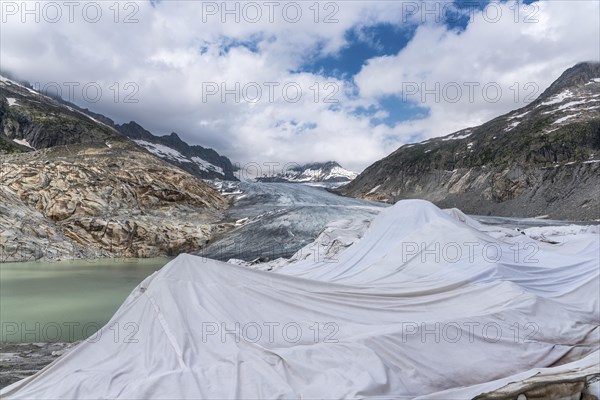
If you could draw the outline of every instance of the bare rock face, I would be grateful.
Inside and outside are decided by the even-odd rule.
[[[600,63],[581,63],[568,70],[536,100],[525,107],[494,119],[480,126],[462,130],[446,136],[403,146],[385,158],[373,164],[340,191],[345,195],[393,203],[403,199],[416,198],[429,200],[443,208],[458,207],[469,214],[492,215],[512,217],[532,217],[546,215],[556,219],[600,219]]]
[[[3,366],[0,370],[0,389],[34,374],[61,356],[68,353],[77,346],[78,342],[72,343],[57,342],[55,343],[33,343],[29,344],[23,343],[0,343],[0,362]]]
[[[415,176],[401,172],[391,178],[374,191],[365,191],[358,196],[371,200],[393,203],[403,198],[419,198],[431,201],[443,208],[458,208],[467,210],[472,214],[510,216],[518,217],[527,216],[533,217],[547,215],[553,219],[585,220],[600,218],[600,162],[580,162],[567,165],[542,167],[513,165],[508,166],[459,168],[449,171],[427,171]]]
[[[111,257],[150,257],[199,250],[213,234],[213,223],[219,220],[228,202],[198,178],[146,151],[118,132],[109,119],[56,98],[52,98],[11,80],[0,76],[0,261],[28,261],[42,258],[51,259]]]
[[[222,218],[221,213],[227,206],[226,200],[202,181],[179,169],[174,167],[126,142],[114,142],[101,147],[75,146],[51,148],[29,153],[5,155],[0,158],[0,254],[3,261],[23,261],[47,257],[81,257],[92,251],[104,256],[143,257],[170,255],[197,250],[202,247],[213,233],[212,224]]]

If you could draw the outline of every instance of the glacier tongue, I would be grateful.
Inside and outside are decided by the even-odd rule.
[[[332,225],[322,233],[339,239],[342,250],[329,257],[296,257],[294,262],[282,265],[273,273],[183,254],[140,284],[99,334],[35,375],[2,390],[3,398],[116,398],[139,399],[176,398],[438,398],[467,399],[506,387],[511,382],[532,380],[534,375],[555,380],[598,374],[600,273],[597,230],[562,235],[560,244],[547,243],[506,228],[484,226],[456,210],[442,211],[427,201],[405,200],[382,211],[363,232],[352,220]],[[136,326],[135,341],[114,338],[114,324]]]

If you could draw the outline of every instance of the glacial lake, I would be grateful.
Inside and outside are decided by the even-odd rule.
[[[80,340],[92,335],[109,320],[125,299],[140,282],[169,262],[170,258],[156,258],[152,259],[107,259],[48,262],[0,263],[0,342],[17,342],[21,343],[42,342],[56,342]]]

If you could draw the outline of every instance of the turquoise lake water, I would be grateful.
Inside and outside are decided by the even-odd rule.
[[[145,278],[169,262],[168,258],[150,259],[86,260],[51,262],[0,263],[0,341],[28,343],[33,342],[50,342],[79,340],[90,336],[99,328],[105,325],[132,290]]]

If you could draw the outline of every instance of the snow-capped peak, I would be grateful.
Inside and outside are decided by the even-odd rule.
[[[320,182],[327,182],[331,183],[342,182],[349,182],[358,176],[357,172],[350,171],[342,167],[336,161],[329,161],[329,162],[300,165],[290,169],[284,173],[281,173],[270,177],[266,176],[257,178],[258,181],[271,182],[311,183]]]

